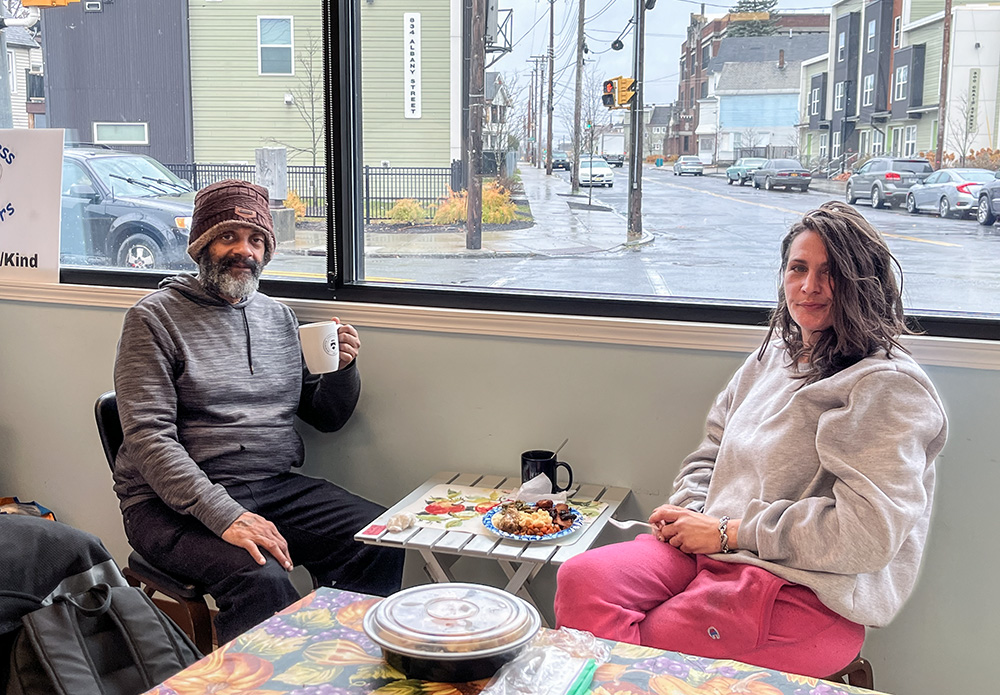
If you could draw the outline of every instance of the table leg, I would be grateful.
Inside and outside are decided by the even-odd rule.
[[[506,561],[497,561],[509,580],[504,590],[519,596],[538,609],[545,627],[551,627],[548,623],[535,598],[531,593],[528,584],[538,573],[544,564],[521,562],[515,570],[513,563]]]
[[[458,556],[448,555],[446,560],[442,563],[441,559],[431,551],[426,549],[420,549],[419,551],[425,563],[425,569],[432,580],[436,583],[446,583],[456,581],[450,570],[455,561],[457,561]]]

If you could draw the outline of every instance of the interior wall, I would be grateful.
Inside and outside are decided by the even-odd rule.
[[[519,452],[532,448],[554,448],[568,436],[562,457],[572,464],[578,481],[630,486],[634,494],[618,516],[640,518],[665,499],[682,458],[698,443],[709,405],[744,357],[734,353],[360,328],[363,393],[357,412],[345,429],[331,436],[304,430],[308,455],[304,472],[325,477],[388,506],[438,470],[518,475]],[[988,581],[1000,571],[1000,559],[988,550],[995,492],[1000,488],[999,447],[1000,371],[931,367],[927,369],[945,401],[951,421],[951,438],[938,463],[939,485],[928,551],[917,592],[891,627],[870,633],[864,654],[873,662],[877,688],[889,692],[925,695],[941,692],[975,692],[992,679],[993,646],[1000,641],[1000,608]],[[120,563],[128,553],[110,477],[95,429],[92,405],[99,394],[112,387],[112,367],[123,311],[0,300],[0,494],[37,500],[55,510],[60,520],[99,535]],[[462,561],[456,568],[476,580],[490,573],[478,560]],[[551,595],[552,572],[540,574],[540,594]],[[408,561],[408,577],[417,576],[418,557]]]

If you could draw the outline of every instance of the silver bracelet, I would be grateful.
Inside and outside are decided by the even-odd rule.
[[[723,516],[720,520],[718,529],[719,528],[721,544],[721,553],[730,553],[735,551],[730,549],[728,543],[729,541],[727,533],[727,527],[730,520],[730,516]]]

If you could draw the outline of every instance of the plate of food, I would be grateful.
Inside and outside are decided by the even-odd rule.
[[[483,519],[483,523],[486,528],[497,535],[511,540],[532,541],[551,540],[561,538],[578,530],[583,524],[583,515],[577,510],[570,507],[564,503],[555,503],[550,500],[541,500],[533,505],[520,501],[507,501],[487,512]]]

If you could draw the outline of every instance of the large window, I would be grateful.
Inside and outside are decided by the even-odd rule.
[[[908,94],[907,90],[908,80],[908,65],[903,65],[896,68],[895,73],[893,101],[906,101]]]
[[[865,76],[863,80],[862,103],[863,106],[871,106],[873,102],[874,86],[874,75],[870,74]]]
[[[477,47],[461,2],[429,0],[409,4],[361,0],[224,0],[220,2],[158,3],[148,13],[127,2],[108,3],[99,21],[81,23],[82,9],[72,4],[46,16],[46,70],[50,115],[70,113],[76,121],[51,124],[102,147],[70,145],[64,156],[75,183],[63,189],[64,278],[70,282],[110,281],[153,286],[163,274],[196,269],[185,253],[193,191],[224,177],[265,182],[270,190],[279,246],[264,275],[265,290],[278,295],[434,306],[749,323],[762,321],[775,300],[776,242],[799,215],[827,199],[844,200],[844,176],[859,162],[859,143],[869,154],[885,150],[880,130],[894,128],[892,146],[909,155],[933,147],[931,113],[909,121],[844,118],[855,102],[875,105],[873,77],[845,73],[846,34],[830,57],[808,56],[811,72],[836,77],[827,95],[795,76],[803,95],[746,90],[747,76],[767,72],[738,64],[748,57],[711,20],[690,37],[686,54],[672,35],[688,35],[688,17],[672,18],[663,2],[648,11],[641,133],[633,133],[628,109],[606,109],[600,101],[604,80],[630,71],[617,62],[632,51],[636,32],[630,3],[614,3],[585,26],[588,49],[576,124],[576,16],[572,3],[513,2],[513,30],[489,45]],[[907,273],[907,308],[922,315],[972,317],[990,324],[998,317],[1000,258],[974,220],[905,215],[896,207],[873,210],[863,195],[855,206],[886,234]],[[803,195],[726,185],[719,173],[739,156],[766,156],[775,151],[815,155],[830,169]],[[164,35],[139,55],[116,55],[114,64],[134,66],[143,79],[114,81],[76,70],[81,58],[57,50],[87,35],[94,50],[132,50],[121,32],[147,30]],[[720,59],[712,101],[696,102],[703,81],[690,78],[694,56],[704,63],[709,45]],[[702,176],[674,175],[673,159],[664,155],[696,154],[706,165]],[[817,18],[817,31],[825,31],[850,8],[820,0],[834,15]],[[641,184],[641,217],[629,205],[629,192]],[[557,30],[552,57],[548,55],[549,10]],[[866,49],[867,20],[849,50]],[[801,121],[799,98],[806,104],[814,128]],[[894,70],[893,96],[908,81]],[[625,29],[622,53],[610,46]],[[831,99],[832,119],[823,118],[824,100]],[[642,169],[633,177],[633,155]]]
[[[293,49],[293,17],[258,17],[259,72],[263,75],[290,75],[294,72]]]
[[[916,154],[917,125],[909,125],[905,127],[903,154],[905,156],[912,156]]]
[[[115,145],[149,145],[148,127],[147,123],[93,123],[93,141],[98,144]]]

